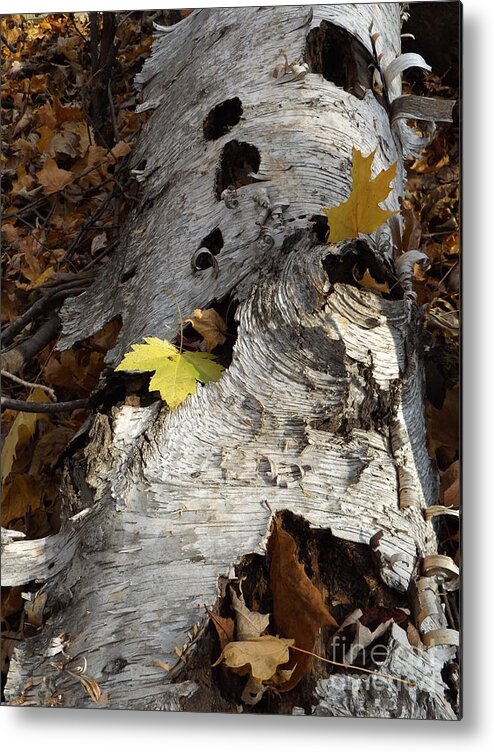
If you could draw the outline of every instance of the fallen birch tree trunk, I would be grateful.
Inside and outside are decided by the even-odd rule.
[[[396,210],[404,182],[403,156],[414,137],[399,120],[390,120],[390,102],[401,97],[400,76],[393,77],[388,67],[400,54],[400,8],[396,4],[200,9],[175,27],[158,31],[152,54],[139,78],[145,97],[141,108],[154,110],[131,159],[142,186],[139,206],[130,216],[122,244],[90,290],[64,304],[62,348],[68,348],[118,316],[123,328],[107,363],[113,367],[143,335],[173,339],[192,310],[218,304],[233,306],[238,326],[231,362],[219,381],[202,387],[171,413],[159,400],[143,408],[124,403],[93,416],[84,445],[67,464],[64,523],[58,534],[43,540],[23,541],[12,531],[2,531],[2,580],[6,586],[38,581],[44,610],[43,627],[15,651],[6,688],[7,701],[29,705],[97,706],[110,708],[236,710],[236,704],[223,696],[211,664],[219,654],[204,606],[213,609],[221,590],[219,583],[254,554],[263,557],[271,516],[262,501],[311,531],[324,532],[349,581],[349,603],[358,606],[357,585],[368,573],[351,569],[352,556],[374,568],[377,592],[386,594],[386,605],[409,606],[420,631],[417,647],[395,623],[382,671],[414,681],[414,687],[349,669],[323,676],[316,666],[298,693],[285,695],[278,712],[395,717],[456,718],[441,670],[454,659],[456,636],[449,634],[436,583],[436,538],[425,508],[437,502],[437,476],[426,449],[420,314],[401,289],[386,298],[351,281],[354,264],[392,269],[392,244],[388,227],[366,240],[326,246],[321,235],[321,206],[334,206],[349,196],[352,147],[366,154],[375,149],[375,173],[397,161],[399,171],[385,208]],[[384,94],[374,92],[371,77],[377,47],[381,69],[388,72]],[[282,48],[288,65],[277,79],[272,74]]]

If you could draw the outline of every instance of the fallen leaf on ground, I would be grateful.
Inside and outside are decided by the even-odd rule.
[[[441,409],[438,409],[429,403],[426,409],[428,421],[428,445],[431,456],[435,457],[441,468],[447,467],[453,463],[459,451],[459,384],[447,391]]]
[[[440,497],[443,505],[448,507],[459,508],[460,504],[460,463],[458,459],[441,474],[441,493]]]
[[[172,409],[181,403],[187,396],[196,392],[198,381],[205,383],[218,380],[224,368],[215,362],[212,355],[208,353],[190,352],[180,352],[171,342],[154,337],[144,337],[145,344],[132,344],[132,351],[126,354],[121,362],[114,370],[119,371],[138,371],[143,372],[154,371],[149,387],[150,391],[159,391],[162,398]]]
[[[267,545],[267,551],[270,562],[270,581],[273,598],[273,613],[275,629],[282,636],[294,639],[296,647],[313,652],[317,635],[321,627],[326,626],[336,629],[338,625],[327,607],[319,590],[308,577],[302,564],[298,559],[296,542],[291,535],[282,528],[280,517],[276,515],[273,521],[273,529]],[[310,668],[312,660],[311,656],[293,652],[287,670],[296,667],[290,679],[279,691],[287,691],[295,686]]]
[[[8,527],[12,521],[22,518],[29,512],[31,513],[42,506],[43,498],[43,488],[38,479],[36,479],[28,475],[14,475],[11,480],[4,484],[2,488],[1,523],[2,527]]]
[[[112,147],[109,153],[111,163],[116,159],[120,159],[120,158],[129,154],[133,147],[133,143],[122,141],[120,141]]]
[[[279,666],[285,664],[289,659],[289,647],[294,644],[294,639],[284,639],[270,635],[266,635],[243,641],[232,642],[226,645],[217,661],[212,666],[218,666],[222,661],[230,668],[240,675],[250,674],[258,682],[262,683],[270,680],[276,673]]]
[[[38,420],[43,415],[36,413],[29,413],[19,412],[16,417],[4,441],[1,454],[1,478],[2,484],[11,472],[17,449],[21,444],[26,442],[33,434]],[[40,389],[36,388],[27,399],[28,402],[47,402],[47,393]]]
[[[215,309],[212,308],[208,309],[195,309],[191,318],[186,319],[184,323],[190,323],[193,327],[203,338],[208,352],[211,352],[216,346],[224,343],[226,339],[227,326],[225,322]]]
[[[401,202],[401,213],[404,219],[404,225],[402,241],[402,249],[403,253],[412,250],[419,250],[422,231],[420,221],[417,217],[409,200],[405,200]]]
[[[39,182],[43,187],[44,194],[47,195],[57,192],[61,190],[73,182],[75,175],[70,171],[59,168],[55,160],[50,157],[48,157],[45,161],[43,169],[36,174]]]
[[[31,290],[37,288],[45,283],[51,278],[55,271],[55,269],[53,266],[49,266],[35,279],[31,283],[26,286],[25,290]]]
[[[388,169],[379,173],[375,178],[371,179],[371,169],[376,150],[372,151],[366,158],[358,149],[352,148],[352,192],[347,200],[332,208],[322,208],[322,212],[327,216],[329,228],[326,242],[336,243],[344,240],[358,237],[359,233],[371,233],[379,227],[391,216],[399,212],[382,209],[379,204],[387,198],[390,192],[390,184],[396,175],[397,163],[392,164]]]

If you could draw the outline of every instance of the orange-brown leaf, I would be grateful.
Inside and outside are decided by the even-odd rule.
[[[215,309],[211,308],[207,309],[195,309],[191,318],[186,319],[185,323],[191,323],[192,327],[203,337],[207,352],[211,352],[216,346],[224,343],[226,338],[227,327],[225,322]]]
[[[380,283],[373,277],[368,269],[366,269],[363,275],[360,279],[356,276],[354,268],[353,275],[358,284],[363,287],[373,289],[385,293],[389,293],[390,289],[387,282]]]
[[[234,640],[235,623],[232,618],[226,618],[212,612],[208,611],[210,617],[215,627],[220,643],[222,650],[226,645]]]
[[[460,507],[460,463],[458,459],[441,474],[441,500],[444,506],[456,508]]]
[[[280,518],[276,515],[273,521],[273,529],[268,542],[267,550],[270,561],[270,581],[273,598],[273,613],[275,629],[281,636],[294,639],[296,647],[313,652],[317,635],[321,627],[326,626],[336,629],[338,625],[327,607],[319,590],[308,577],[302,564],[298,559],[296,542],[290,534],[283,529]],[[284,692],[292,689],[310,669],[312,660],[310,656],[292,651],[287,669],[295,668],[289,680],[279,689]]]
[[[45,162],[42,170],[37,175],[39,183],[43,186],[43,191],[46,196],[61,190],[73,182],[75,176],[72,172],[59,168],[57,164],[53,158],[48,157]]]
[[[42,486],[39,481],[27,475],[14,475],[11,480],[4,484],[2,490],[1,521],[2,527],[6,527],[15,520],[23,518],[29,512],[33,512],[42,506],[43,496],[43,491]]]
[[[440,467],[447,467],[455,460],[459,450],[459,386],[455,385],[452,389],[447,391],[441,409],[438,409],[431,404],[427,404],[428,430],[428,445],[430,454],[438,461]]]

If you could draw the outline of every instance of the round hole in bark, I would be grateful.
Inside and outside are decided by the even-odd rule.
[[[312,231],[316,236],[317,240],[321,243],[325,243],[329,227],[328,226],[327,216],[321,215],[316,214],[311,216],[309,221],[312,223]]]
[[[307,36],[306,46],[304,58],[309,66],[311,72],[320,74],[327,80],[342,88],[346,91],[362,99],[367,89],[372,89],[372,67],[374,63],[372,56],[358,39],[344,29],[323,20],[319,27],[312,29]]]
[[[132,265],[129,269],[122,273],[120,280],[121,283],[124,283],[131,279],[135,275],[136,271],[136,265]]]
[[[223,237],[221,232],[219,228],[215,228],[212,232],[207,235],[202,241],[199,247],[204,247],[210,250],[213,255],[219,254],[224,244]]]
[[[237,97],[226,100],[212,108],[206,117],[203,122],[203,129],[204,137],[208,140],[215,140],[224,135],[240,121],[243,111],[241,100]]]
[[[215,191],[217,200],[221,200],[221,194],[227,188],[232,186],[237,189],[243,186],[256,182],[252,175],[258,172],[261,160],[260,154],[258,150],[254,145],[244,142],[239,142],[233,139],[225,145],[221,153],[219,164],[216,175],[215,186]]]
[[[201,271],[213,267],[215,264],[213,257],[218,255],[223,247],[224,243],[222,234],[219,228],[216,228],[206,236],[201,242],[193,258],[193,268],[197,271]]]

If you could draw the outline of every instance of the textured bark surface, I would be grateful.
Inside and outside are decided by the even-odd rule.
[[[340,282],[333,271],[350,247],[319,245],[308,229],[310,216],[348,196],[352,146],[366,153],[376,148],[376,172],[398,159],[398,177],[386,208],[396,208],[403,181],[401,146],[394,141],[387,110],[369,89],[361,98],[334,85],[318,73],[308,73],[302,80],[279,84],[271,74],[281,47],[290,61],[305,53],[307,36],[325,20],[351,32],[371,55],[370,22],[381,33],[385,67],[400,51],[400,21],[398,4],[202,10],[194,13],[171,32],[160,34],[139,81],[145,88],[145,107],[155,109],[132,159],[145,178],[139,207],[129,220],[125,243],[90,290],[65,305],[63,348],[93,333],[118,314],[123,321],[120,339],[108,359],[112,365],[144,334],[172,338],[178,331],[177,299],[184,318],[194,310],[231,295],[237,302],[238,333],[231,363],[219,382],[202,387],[172,413],[158,402],[148,407],[119,406],[94,418],[83,454],[84,481],[67,478],[66,521],[58,535],[36,542],[3,537],[2,583],[46,582],[48,620],[38,635],[16,650],[5,693],[10,702],[88,706],[93,703],[76,677],[53,666],[61,649],[102,686],[102,707],[179,709],[204,691],[201,708],[231,709],[180,662],[169,675],[152,663],[158,659],[174,666],[178,654],[200,653],[206,611],[218,598],[218,578],[232,575],[234,565],[251,552],[263,554],[271,516],[260,503],[267,498],[273,511],[288,510],[340,539],[373,546],[383,582],[405,595],[424,557],[437,549],[433,527],[424,517],[424,508],[437,502],[437,478],[425,446],[419,312],[412,301],[383,299],[378,293]],[[425,651],[412,648],[395,628],[386,672],[416,678],[420,702],[391,680],[378,679],[387,689],[376,702],[374,686],[352,672],[320,680],[307,703],[317,715],[368,715],[453,718],[440,671],[455,651],[442,646]],[[261,163],[244,165],[234,209],[218,196],[223,148],[233,140],[256,147]],[[217,104],[239,96],[243,111],[240,121],[214,141],[203,138],[203,121]],[[190,261],[217,228],[223,243],[212,267],[194,271]],[[259,219],[266,196],[272,205],[283,204],[282,222],[260,232]],[[392,97],[400,96],[399,77],[393,84]]]

